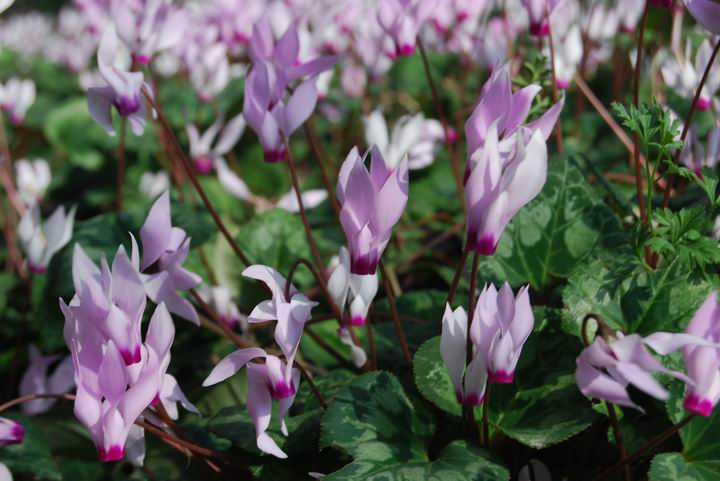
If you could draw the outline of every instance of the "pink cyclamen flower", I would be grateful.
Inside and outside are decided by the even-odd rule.
[[[111,5],[111,11],[118,34],[130,50],[134,61],[141,65],[149,64],[154,54],[171,48],[178,44],[185,32],[186,22],[186,16],[183,9],[174,7],[169,0],[139,0],[135,1],[119,0],[112,0]]]
[[[548,109],[543,115],[533,122],[525,123],[535,97],[543,89],[538,85],[529,85],[513,94],[510,67],[510,63],[500,66],[496,66],[481,91],[480,100],[465,124],[465,134],[468,147],[468,158],[474,154],[477,149],[483,147],[487,138],[489,130],[493,123],[497,123],[497,136],[500,141],[499,148],[503,154],[507,154],[512,149],[515,142],[514,136],[523,126],[525,138],[535,132],[540,132],[544,141],[548,139],[561,113],[564,103],[564,98]],[[470,171],[466,169],[465,176],[466,181]]]
[[[349,324],[355,326],[361,326],[365,324],[369,310],[378,288],[378,281],[377,274],[357,275],[350,272],[350,257],[347,249],[343,245],[340,249],[339,255],[333,262],[334,266],[328,280],[328,290],[333,298],[333,301],[342,311],[348,303],[349,313]]]
[[[0,448],[9,445],[22,443],[25,434],[25,430],[19,422],[5,418],[0,417]]]
[[[430,16],[437,0],[379,0],[377,7],[377,21],[383,29],[393,40],[395,47],[394,56],[409,56],[414,54],[417,36],[420,29]]]
[[[143,248],[142,260],[138,261],[137,247],[133,238],[133,263],[139,267],[148,297],[157,304],[164,302],[170,312],[199,325],[198,315],[191,303],[178,295],[176,291],[186,291],[202,283],[202,277],[181,267],[189,253],[191,240],[183,229],[172,225],[169,192],[165,191],[154,203],[140,231],[140,236]]]
[[[108,339],[92,325],[74,315],[71,302],[70,309],[61,302],[61,308],[65,316],[64,336],[73,357],[75,383],[77,388],[74,409],[75,416],[89,430],[97,449],[100,460],[105,462],[122,460],[125,456],[125,445],[133,425],[143,411],[159,398],[166,366],[163,360],[167,358],[174,335],[174,327],[170,316],[164,304],[160,304],[151,318],[145,343],[142,347],[141,362],[130,370],[123,362],[123,357],[112,339]]]
[[[499,291],[492,284],[486,285],[478,299],[470,330],[470,335],[487,368],[490,382],[501,383],[512,383],[514,378],[515,370],[524,344],[532,331],[534,324],[534,319],[528,293],[529,286],[522,287],[515,297],[508,283],[505,283]]]
[[[48,375],[48,369],[60,359],[59,355],[44,356],[35,345],[29,345],[30,364],[23,374],[20,381],[19,394],[23,396],[37,394],[64,394],[70,391],[74,386],[72,358],[68,356],[62,359],[55,367],[52,374]],[[55,405],[58,399],[34,399],[21,405],[22,412],[27,415],[35,415],[47,412]]]
[[[530,22],[529,30],[532,35],[539,36],[547,36],[550,30],[547,19],[549,14],[561,0],[521,0],[522,5],[524,6],[528,14]]]
[[[280,458],[288,458],[267,433],[272,413],[272,400],[278,400],[278,414],[281,420],[281,430],[284,435],[288,435],[285,417],[293,402],[299,385],[300,373],[296,368],[289,369],[283,361],[259,348],[254,347],[235,351],[219,362],[204,382],[202,386],[209,386],[222,381],[230,377],[240,370],[243,366],[247,365],[247,384],[248,388],[247,407],[256,429],[256,442],[259,449],[264,452]],[[257,358],[265,358],[265,364],[249,362]]]
[[[65,246],[71,239],[73,230],[76,207],[74,206],[66,213],[64,206],[59,206],[43,224],[40,214],[40,207],[35,203],[22,217],[17,227],[20,243],[27,257],[27,264],[30,271],[35,274],[41,274],[45,272],[53,256]]]
[[[341,207],[340,220],[347,240],[351,261],[351,273],[360,275],[375,274],[378,262],[391,236],[392,228],[401,217],[407,203],[408,193],[408,171],[407,156],[402,159],[395,169],[389,169],[377,147],[373,145],[364,157],[360,157],[357,147],[353,148],[344,161],[339,174],[337,186],[337,197]],[[369,152],[371,163],[369,172],[364,163]]]
[[[688,132],[688,136],[680,154],[680,161],[688,168],[694,171],[698,177],[702,177],[702,167],[714,168],[720,159],[720,126],[715,125],[710,131],[707,138],[707,147],[704,147],[698,136],[695,126],[691,127]]]
[[[17,189],[21,199],[28,208],[37,203],[41,202],[52,178],[49,165],[47,161],[43,159],[25,160],[27,159],[19,159],[14,162]]]
[[[488,377],[488,373],[482,352],[474,345],[470,364],[466,366],[467,338],[467,329],[468,319],[467,314],[462,307],[458,307],[454,312],[447,303],[442,323],[441,344],[440,349],[442,358],[447,368],[454,387],[457,400],[462,405],[481,405],[484,399]]]
[[[689,39],[683,56],[678,52],[671,54],[662,49],[657,56],[662,76],[665,83],[672,91],[690,101],[694,99],[696,89],[712,56],[713,47],[709,40],[703,41],[696,51],[694,63],[691,61],[692,43]],[[712,107],[713,100],[720,88],[720,72],[715,69],[710,71],[696,104],[696,108],[701,111],[708,110]]]
[[[263,147],[266,161],[271,163],[284,160],[286,154],[284,142],[312,113],[318,100],[318,92],[315,85],[318,74],[333,67],[336,57],[321,57],[302,64],[299,59],[300,44],[296,24],[291,23],[284,35],[275,43],[268,23],[263,20],[255,25],[250,45],[250,55],[253,61],[253,65],[246,79],[243,113],[248,124],[257,134]],[[290,83],[305,77],[309,77],[297,86],[285,102],[286,90]]]
[[[583,350],[576,360],[576,380],[579,388],[584,395],[605,400],[623,406],[631,407],[643,412],[642,408],[633,402],[627,391],[627,387],[631,384],[647,394],[660,400],[667,400],[670,396],[665,389],[650,373],[657,372],[667,374],[693,386],[693,381],[682,373],[666,369],[648,350],[646,346],[650,347],[659,354],[664,355],[688,345],[709,345],[701,339],[684,334],[672,334],[659,332],[643,338],[636,334],[626,336],[621,333],[616,333],[617,339],[606,340],[599,336],[587,347]]]
[[[139,273],[122,246],[118,249],[110,269],[105,258],[101,258],[101,269],[95,265],[79,244],[75,244],[73,256],[72,276],[76,293],[69,305],[68,309],[79,322],[93,327],[106,339],[112,340],[122,359],[128,365],[141,362],[141,351],[140,330],[142,318],[146,303],[145,289]]]
[[[90,112],[95,119],[110,135],[114,135],[111,113],[112,106],[123,117],[127,118],[133,131],[137,135],[142,135],[146,122],[146,108],[141,91],[143,87],[150,88],[144,83],[142,72],[129,72],[123,71],[113,65],[117,51],[118,40],[115,28],[111,23],[106,29],[100,42],[97,54],[97,62],[100,75],[108,85],[104,87],[95,87],[88,89],[88,107]]]
[[[245,269],[242,274],[245,277],[258,280],[266,284],[272,295],[271,299],[262,302],[255,307],[248,317],[249,323],[256,323],[270,321],[277,321],[274,333],[275,342],[279,346],[287,361],[287,371],[286,376],[289,380],[291,367],[299,346],[305,324],[311,317],[311,311],[318,303],[311,301],[291,284],[289,288],[289,299],[284,295],[287,281],[280,273],[269,267],[262,265],[254,265]]]
[[[516,136],[514,149],[507,158],[503,158],[499,149],[496,120],[490,127],[484,147],[475,151],[468,162],[469,174],[465,190],[465,196],[467,207],[467,244],[468,248],[482,255],[493,255],[506,227],[514,215],[524,206],[537,196],[546,181],[548,156],[546,144],[540,131],[533,132],[527,144],[524,139],[527,134],[521,131]]]
[[[195,125],[191,124],[186,124],[186,130],[190,145],[190,152],[193,163],[197,171],[202,174],[206,174],[213,170],[224,155],[231,151],[242,135],[246,126],[243,114],[239,114],[234,117],[223,127],[224,118],[220,115],[213,124],[201,135]]]
[[[227,326],[233,328],[240,324],[243,328],[246,327],[247,319],[242,316],[237,306],[232,299],[232,295],[229,288],[225,286],[213,286],[211,287],[201,286],[199,293],[202,298],[213,308],[220,318]]]
[[[688,10],[694,18],[703,28],[716,35],[720,35],[720,3],[712,0],[685,0],[685,4]]]
[[[26,112],[34,102],[36,97],[36,87],[33,81],[28,79],[24,80],[15,78],[10,78],[4,85],[0,84],[0,110],[6,111],[12,124],[19,125],[24,122]]]
[[[434,119],[425,119],[421,112],[412,116],[404,116],[397,120],[393,129],[389,131],[385,118],[380,110],[376,110],[363,119],[365,130],[365,137],[368,145],[376,145],[382,154],[389,169],[394,169],[400,162],[404,156],[408,155],[408,168],[411,170],[424,168],[432,164],[438,145],[444,141],[445,137],[444,131],[441,123]],[[451,141],[453,135],[457,135],[454,131],[450,131]]]
[[[694,381],[694,385],[688,385],[685,394],[684,407],[689,411],[704,416],[709,416],[720,398],[720,355],[716,346],[689,345],[683,348],[683,354],[689,377]],[[720,343],[720,309],[718,305],[718,292],[714,291],[708,297],[692,318],[686,329],[687,334],[698,337],[715,344]]]

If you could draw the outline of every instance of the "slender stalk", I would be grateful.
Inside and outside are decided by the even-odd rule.
[[[389,276],[382,260],[379,261],[379,266],[383,280],[384,288],[393,318],[395,330],[398,337],[405,360],[412,370],[412,357],[400,320],[397,309],[393,292],[389,280]]]
[[[124,116],[121,121],[117,154],[118,163],[117,167],[116,188],[116,210],[120,212],[123,208],[123,198],[124,184],[126,165],[126,151],[125,147],[127,131],[127,120]]]
[[[345,366],[351,368],[355,367],[347,361],[334,347],[330,345],[321,337],[311,329],[309,325],[306,325],[304,331],[306,333],[309,335],[311,339],[341,364]]]
[[[308,385],[324,411],[327,409],[327,403],[309,374],[303,365],[296,359],[294,363],[300,371],[301,375],[308,384]]]
[[[485,396],[483,400],[482,429],[482,438],[485,448],[489,449],[490,445],[489,426],[489,402],[492,384],[488,382],[486,389]]]
[[[433,102],[443,128],[445,140],[456,186],[459,200],[461,206],[464,212],[466,208],[463,192],[462,173],[459,161],[456,155],[457,151],[454,147],[450,137],[450,133],[447,118],[439,98],[436,86],[432,75],[424,46],[420,37],[418,36],[416,41],[422,60],[426,77],[430,88]]]
[[[300,189],[299,181],[293,156],[287,138],[283,138],[287,155],[287,162],[293,187],[299,207],[299,212],[315,263],[319,271],[323,286],[325,282],[325,267],[307,217]]]
[[[199,294],[195,288],[191,288],[189,291],[196,303],[200,306],[202,310],[206,312],[215,323],[221,328],[225,335],[241,348],[252,347],[252,345],[241,337],[224,322],[223,322],[218,314]]]
[[[683,127],[680,140],[684,142],[688,134],[692,119],[703,88],[706,82],[713,64],[720,48],[720,39],[718,39],[712,54],[705,69],[702,77],[696,91]],[[671,191],[671,186],[674,184],[675,176],[676,175],[672,174],[666,186],[663,197],[663,208],[668,207]],[[682,149],[678,149],[675,155],[674,161],[677,162]]]
[[[635,451],[620,461],[606,469],[594,478],[593,481],[600,481],[607,480],[609,476],[625,466],[631,464],[637,460],[647,451],[657,446],[669,438],[695,418],[695,414],[690,414],[660,434],[642,445]]]
[[[446,301],[446,303],[452,305],[462,273],[464,269],[470,251],[467,246],[463,250],[450,287]]]
[[[157,103],[147,91],[143,88],[143,94],[152,107],[156,110],[159,121],[170,139],[177,154],[180,158],[187,174],[191,182],[200,196],[205,206],[211,215],[216,225],[223,235],[238,258],[242,261],[245,266],[250,266],[251,262],[243,252],[235,241],[214,207],[210,201],[195,174],[194,168],[182,149],[163,112]]]
[[[11,167],[12,159],[6,136],[3,116],[0,112],[0,181],[7,193],[9,200],[19,215],[22,216],[25,212],[25,206],[18,194],[13,182],[12,171]]]
[[[548,11],[546,11],[546,19],[548,27],[548,41],[550,53],[551,72],[552,90],[552,95],[553,103],[558,103],[558,93],[556,73],[555,53],[554,44],[551,27],[550,16]],[[556,144],[558,153],[560,157],[564,157],[564,148],[562,130],[562,124],[559,118],[555,128]]]
[[[644,36],[650,1],[646,1],[640,25],[638,37],[633,86],[633,102],[636,108],[639,108],[639,100],[640,78],[642,66],[642,55],[644,43]],[[640,140],[636,133],[633,137],[634,146],[633,153],[633,160],[634,172],[636,179],[636,191],[641,221],[646,225],[648,221],[645,209],[642,182],[641,176],[642,174],[640,162]],[[646,257],[648,257],[648,253],[646,249]]]
[[[376,345],[372,328],[371,318],[372,316],[368,315],[367,318],[366,323],[368,342],[368,346],[370,353],[370,358],[369,356],[370,364],[370,370],[377,370],[377,360]]]
[[[1,413],[11,408],[24,403],[38,399],[61,399],[71,401],[75,400],[75,396],[71,394],[30,394],[28,395],[22,396],[11,400],[1,405],[0,406],[0,413]]]
[[[626,456],[626,452],[625,450],[620,427],[616,413],[614,404],[606,401],[606,406],[608,411],[610,423],[612,427],[614,437],[618,452],[619,461],[623,462]],[[623,477],[624,481],[630,481],[630,472],[628,464],[623,464]]]
[[[307,139],[316,158],[318,165],[320,168],[322,179],[328,195],[328,198],[339,222],[340,216],[340,207],[335,194],[335,190],[329,176],[324,154],[321,150],[310,119],[308,119],[304,124],[304,129]]]
[[[467,367],[472,362],[473,345],[470,333],[474,315],[476,282],[480,256],[477,252],[474,252],[471,272],[470,277],[470,283],[468,297],[468,316],[466,338],[466,374],[467,372]],[[472,433],[475,427],[474,410],[471,406],[466,406],[465,409],[466,420],[468,428],[468,434]]]

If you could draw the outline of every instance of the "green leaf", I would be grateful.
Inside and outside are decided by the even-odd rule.
[[[384,371],[377,371],[357,377],[351,384],[341,389],[322,417],[321,447],[338,447],[353,457],[354,461],[341,469],[327,476],[326,480],[413,480],[417,479],[458,480],[509,480],[509,473],[503,468],[492,462],[486,453],[463,442],[454,442],[441,451],[437,459],[431,462],[426,451],[433,427],[420,419],[396,377]]]
[[[214,222],[208,211],[202,206],[192,206],[186,203],[180,203],[174,202],[171,207],[172,221],[172,225],[184,229],[191,240],[191,248],[197,247],[210,239],[217,230]]]
[[[0,449],[0,462],[6,465],[14,474],[25,473],[33,473],[34,479],[45,480],[62,480],[63,478],[59,469],[52,456],[46,435],[42,429],[40,421],[12,413],[3,416],[21,422],[26,431],[23,443],[6,446]]]
[[[436,336],[423,343],[414,355],[413,371],[416,385],[423,396],[444,411],[457,416],[461,416],[461,408],[456,399],[452,382],[440,354],[440,336]]]
[[[317,442],[319,429],[320,409],[306,411],[299,415],[286,418],[289,436],[285,437],[281,432],[276,410],[274,409],[270,427],[267,432],[289,456],[311,454],[316,452]],[[247,411],[246,406],[234,406],[223,409],[209,421],[207,427],[210,432],[222,438],[230,440],[234,445],[247,452],[257,454],[263,454],[257,449],[255,427]]]
[[[594,193],[580,170],[568,160],[559,160],[551,163],[547,181],[541,193],[515,216],[503,235],[495,255],[482,258],[480,272],[487,272],[489,278],[507,281],[514,286],[529,282],[536,290],[547,287],[557,278],[567,278],[574,267],[587,258],[602,256],[614,256],[629,251],[628,239],[617,216],[611,211],[600,197]]]
[[[309,258],[310,252],[301,220],[298,216],[281,209],[274,209],[258,215],[242,226],[236,239],[252,263],[268,265],[285,275],[295,260],[301,257]],[[308,282],[312,275],[303,268],[299,268],[293,283],[301,284]]]
[[[654,457],[649,473],[649,480],[654,481],[687,480],[708,481],[717,479],[717,474],[720,469],[720,410],[715,409],[712,415],[708,418],[697,416],[679,431],[683,446],[682,453],[663,453]],[[666,405],[671,420],[676,423],[680,421],[689,414],[682,407],[683,400],[684,386],[681,382],[673,382],[671,389],[671,398]]]
[[[573,273],[563,292],[565,329],[579,336],[582,320],[589,312],[601,315],[610,327],[630,333],[636,332],[645,335],[658,330],[669,331],[682,331],[692,315],[711,289],[709,282],[691,273],[683,266],[676,262],[667,267],[649,272],[638,266],[636,258],[619,257],[611,261],[601,259],[581,266]]]

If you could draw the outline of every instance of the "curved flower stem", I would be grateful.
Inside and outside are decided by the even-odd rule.
[[[425,49],[421,39],[418,35],[416,41],[422,60],[426,77],[430,88],[433,102],[443,128],[445,140],[456,186],[459,201],[463,211],[466,211],[465,199],[463,194],[462,173],[460,164],[456,155],[458,151],[454,147],[450,137],[450,132],[446,115],[440,101],[435,83],[431,73],[429,62],[428,62]]]
[[[379,261],[379,266],[383,280],[384,289],[387,297],[389,306],[393,317],[394,327],[400,343],[405,360],[412,371],[412,356],[402,327],[398,313],[394,295],[389,280],[389,276],[382,260]]]
[[[463,250],[462,254],[460,259],[447,296],[446,303],[452,305],[457,289],[458,285],[468,257],[470,252],[469,248],[466,246]]]
[[[75,398],[75,396],[71,394],[31,394],[23,396],[11,400],[1,405],[0,406],[0,413],[18,405],[38,399],[61,399],[69,401],[73,401]]]
[[[287,151],[287,164],[289,169],[291,180],[298,204],[299,208],[299,212],[310,247],[313,258],[320,274],[319,279],[322,280],[321,285],[325,285],[325,267],[307,217],[300,189],[299,181],[293,155],[287,138],[283,137],[286,153]]]
[[[626,453],[622,437],[622,433],[620,427],[616,413],[614,404],[606,401],[606,406],[608,411],[610,423],[612,427],[614,437],[618,452],[619,462],[622,463],[626,457]],[[630,473],[629,466],[626,462],[623,466],[623,477],[624,481],[630,481]]]
[[[320,272],[308,259],[300,258],[295,261],[291,266],[287,275],[284,295],[288,302],[290,299],[290,288],[295,271],[301,264],[306,266],[312,273],[319,287],[339,325],[343,328],[343,317],[341,309],[335,303],[327,287],[325,280],[320,276]],[[361,346],[360,342],[353,330],[348,324],[347,328],[355,345],[359,347]],[[367,362],[364,367],[365,371],[369,369]]]
[[[706,82],[715,59],[720,49],[720,39],[718,39],[712,54],[705,69],[702,77],[696,91],[683,127],[680,140],[684,142],[688,134],[692,119],[703,88]],[[670,178],[665,189],[662,206],[666,208],[669,204],[671,189],[675,179],[674,173]],[[677,162],[682,149],[677,149],[674,161]]]
[[[246,267],[251,265],[250,261],[235,241],[214,207],[210,201],[195,174],[194,169],[181,147],[164,114],[157,103],[147,91],[144,87],[142,91],[149,104],[150,104],[157,113],[158,118],[169,139],[170,139],[177,154],[180,158],[187,174],[191,182],[203,201],[203,203],[211,215],[216,225],[223,235],[234,252]]]
[[[474,315],[476,282],[480,256],[477,252],[474,252],[471,272],[470,277],[470,283],[468,297],[468,314],[466,338],[466,374],[467,368],[472,361],[473,349],[473,345],[470,332]],[[472,406],[465,406],[465,413],[467,417],[468,435],[473,432],[475,427],[474,410]],[[485,411],[483,408],[483,417]]]
[[[639,108],[639,98],[640,80],[642,65],[642,55],[644,43],[644,37],[650,1],[646,1],[639,29],[637,45],[633,86],[633,102],[636,108]],[[634,134],[633,139],[634,146],[633,153],[633,163],[635,178],[637,199],[639,208],[641,221],[646,224],[648,221],[644,200],[642,181],[642,171],[640,163],[640,140],[637,134]],[[649,253],[646,249],[646,259]]]
[[[618,470],[636,461],[647,451],[657,446],[669,438],[695,418],[695,414],[690,414],[660,434],[643,444],[635,451],[617,463],[603,471],[592,480],[595,481],[602,481],[608,479],[609,476]]]
[[[554,104],[558,102],[558,93],[556,73],[555,52],[549,12],[546,11],[546,19],[548,27],[548,41],[550,53],[551,72],[552,90],[552,98]],[[555,126],[556,143],[557,151],[560,157],[564,157],[564,149],[561,118],[560,118]]]
[[[482,435],[481,439],[486,449],[490,449],[489,422],[489,402],[492,384],[488,382],[486,389],[485,396],[483,400],[482,429]]]
[[[328,198],[339,222],[341,209],[337,200],[334,189],[332,185],[325,160],[325,156],[321,150],[315,134],[314,129],[311,123],[312,118],[311,116],[303,125],[306,136],[313,152],[315,156],[322,175],[322,180],[328,194]]]
[[[327,410],[327,403],[309,374],[303,365],[296,358],[294,363],[299,370],[302,376],[308,384],[313,394],[316,398],[320,405],[323,410]]]
[[[116,189],[116,210],[120,212],[123,208],[123,197],[126,163],[126,149],[125,147],[127,131],[127,120],[124,116],[121,121],[117,154],[118,165],[117,166]]]

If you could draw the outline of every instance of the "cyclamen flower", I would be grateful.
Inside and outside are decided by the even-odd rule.
[[[476,307],[470,330],[471,339],[477,348],[479,355],[483,356],[484,363],[488,371],[490,382],[501,383],[513,383],[515,369],[524,344],[532,331],[534,324],[534,319],[528,293],[528,286],[521,288],[515,297],[508,283],[505,283],[498,292],[493,284],[486,285],[479,298]]]
[[[367,319],[369,309],[377,292],[378,286],[377,274],[357,275],[350,272],[350,257],[347,249],[343,245],[340,249],[339,256],[333,259],[334,266],[328,280],[328,290],[335,304],[343,311],[347,302],[349,309],[349,324],[353,326],[363,326]]]
[[[135,1],[119,0],[111,0],[111,12],[119,35],[131,51],[134,61],[141,65],[148,65],[155,53],[174,47],[182,39],[186,24],[186,17],[182,9],[173,7],[169,0],[139,0]]]
[[[694,18],[703,28],[716,35],[720,35],[720,3],[712,0],[685,0],[685,4],[688,10]]]
[[[291,284],[289,288],[289,300],[285,296],[285,290],[287,281],[280,273],[269,267],[262,265],[254,265],[245,269],[242,274],[245,277],[263,282],[271,292],[273,298],[262,302],[255,307],[248,317],[249,323],[257,323],[269,321],[277,321],[274,333],[274,338],[284,355],[287,362],[285,378],[290,380],[290,371],[301,340],[305,324],[311,317],[311,310],[319,303],[311,301]]]
[[[101,261],[101,268],[97,267],[87,255],[79,244],[75,244],[72,271],[74,285],[76,293],[68,307],[62,306],[69,311],[79,324],[93,328],[105,339],[111,340],[126,365],[141,363],[141,354],[140,327],[146,303],[145,289],[139,273],[122,246],[118,249],[110,269],[104,257]],[[68,338],[65,343],[70,344]]]
[[[142,135],[146,122],[146,107],[142,97],[142,88],[150,88],[144,83],[142,72],[129,72],[123,71],[113,65],[116,56],[118,45],[118,40],[115,28],[111,23],[106,29],[100,42],[97,54],[98,71],[108,86],[104,87],[94,87],[88,89],[88,107],[90,112],[95,119],[110,135],[114,135],[115,131],[112,123],[111,108],[114,107],[121,116],[127,118],[133,131],[137,135]]]
[[[65,394],[74,388],[73,369],[71,356],[64,357],[55,367],[52,374],[48,376],[49,367],[60,359],[60,355],[44,356],[34,344],[29,346],[30,365],[23,374],[20,381],[19,394],[23,396],[37,394]],[[34,399],[21,405],[22,412],[27,415],[35,415],[47,412],[55,405],[57,399]]]
[[[684,408],[693,413],[704,416],[709,416],[720,398],[720,356],[717,346],[720,342],[720,309],[718,305],[718,292],[714,291],[708,297],[692,318],[686,329],[686,333],[700,338],[715,344],[715,346],[689,345],[683,348],[683,355],[687,369],[689,378],[694,381],[694,385],[687,385],[684,402]]]
[[[147,197],[148,199],[153,200],[157,199],[160,195],[169,189],[170,185],[170,180],[166,171],[159,171],[157,172],[144,172],[140,178],[139,191]]]
[[[513,135],[523,128],[524,135],[527,139],[533,132],[540,132],[543,141],[548,139],[561,113],[564,103],[564,98],[551,107],[540,117],[535,121],[525,124],[525,120],[529,114],[534,97],[541,91],[540,85],[529,85],[513,94],[510,67],[510,63],[496,67],[482,89],[479,102],[465,124],[465,134],[468,147],[468,157],[472,156],[478,148],[483,147],[487,138],[489,129],[493,124],[497,122],[497,136],[500,141],[499,148],[503,154],[507,154],[512,149],[515,142]],[[466,180],[470,172],[466,170]]]
[[[457,400],[460,404],[472,406],[481,405],[484,399],[488,375],[487,367],[481,351],[474,345],[470,364],[466,366],[467,340],[467,331],[468,319],[467,314],[463,308],[459,306],[454,312],[447,303],[443,317],[440,349],[442,358],[447,368],[454,387]]]
[[[151,319],[138,366],[128,370],[123,362],[123,357],[113,339],[108,339],[92,325],[74,315],[72,302],[69,308],[61,302],[61,308],[65,315],[65,340],[72,354],[77,391],[74,408],[75,417],[89,430],[94,441],[101,461],[116,461],[125,458],[125,445],[133,425],[143,411],[159,398],[166,366],[162,360],[166,358],[174,337],[174,327],[168,312],[163,303],[157,307]]]
[[[186,64],[190,71],[190,80],[201,102],[211,102],[217,95],[223,91],[230,81],[230,67],[227,48],[223,43],[212,43],[207,45],[196,40],[188,47],[184,56]]]
[[[384,116],[380,110],[376,110],[363,119],[365,128],[365,137],[368,145],[376,145],[382,154],[389,169],[394,169],[400,162],[404,156],[408,155],[408,168],[411,170],[424,168],[432,164],[437,146],[445,137],[443,127],[439,121],[432,119],[425,119],[422,113],[411,116],[402,116],[396,123],[390,135]],[[451,140],[456,140],[458,134],[454,131],[449,131]]]
[[[530,25],[529,30],[532,35],[543,37],[548,35],[549,29],[547,18],[550,13],[560,2],[560,0],[521,0],[522,5],[524,6],[528,14],[530,21]]]
[[[347,240],[351,261],[350,273],[360,275],[375,274],[378,262],[391,236],[392,228],[400,218],[406,206],[408,195],[408,172],[407,157],[403,158],[395,169],[389,170],[378,148],[374,145],[363,157],[359,156],[357,147],[353,148],[346,158],[340,170],[337,186],[337,195],[341,208],[340,220]],[[369,152],[372,159],[369,172],[364,163]]]
[[[533,133],[526,145],[524,138],[529,135],[522,131],[516,133],[514,150],[506,159],[502,158],[497,136],[497,121],[490,126],[484,147],[475,151],[468,162],[469,174],[465,190],[465,196],[467,207],[467,244],[468,248],[482,255],[493,255],[504,231],[512,217],[541,191],[547,176],[547,147],[540,131]]]
[[[9,445],[22,443],[25,433],[23,426],[19,422],[5,418],[0,417],[0,448]]]
[[[395,45],[394,56],[409,56],[414,54],[417,35],[420,29],[430,16],[437,0],[378,0],[377,15],[378,22],[383,29],[392,39]]]
[[[245,121],[241,113],[234,117],[223,127],[223,117],[218,117],[214,123],[201,135],[193,124],[186,124],[186,129],[190,145],[190,153],[195,167],[197,171],[203,174],[209,173],[216,165],[219,160],[226,154],[231,151],[242,135],[245,128]]]
[[[0,110],[6,111],[12,124],[19,125],[24,122],[26,112],[34,102],[36,97],[36,88],[34,82],[28,79],[24,80],[14,78],[10,78],[4,85],[0,84]]]
[[[69,242],[72,236],[76,207],[74,206],[66,213],[64,206],[58,207],[44,223],[42,223],[39,206],[35,203],[22,217],[18,225],[18,235],[21,245],[27,256],[27,264],[30,271],[36,274],[41,274],[45,272],[53,256]]]
[[[282,161],[286,155],[284,141],[307,120],[312,113],[317,102],[318,94],[315,84],[317,75],[333,66],[336,59],[332,57],[321,57],[305,63],[300,63],[298,57],[300,48],[297,27],[292,23],[279,41],[275,44],[269,24],[263,21],[255,25],[250,45],[250,54],[253,61],[253,66],[245,81],[245,91],[243,113],[248,124],[257,133],[265,153],[265,160],[272,163]],[[285,103],[285,91],[290,83],[304,77],[310,77],[298,85]]]
[[[702,176],[702,167],[714,168],[720,159],[720,126],[717,125],[710,130],[707,140],[707,148],[705,148],[698,137],[697,132],[694,126],[689,129],[688,136],[680,154],[680,161],[687,167],[692,170],[700,177]]]
[[[581,61],[583,53],[583,42],[580,27],[574,23],[563,37],[554,37],[555,59],[555,75],[557,88],[565,90],[569,88],[578,66]]]
[[[222,286],[214,286],[210,287],[202,286],[199,290],[200,295],[215,311],[221,320],[228,326],[233,328],[243,321],[248,321],[241,315],[237,306],[232,300],[232,295],[229,288]]]
[[[51,181],[51,173],[47,161],[40,159],[31,160],[19,159],[14,163],[15,169],[17,190],[23,202],[29,207],[41,201]]]
[[[171,217],[169,192],[165,191],[156,201],[150,210],[145,222],[139,231],[143,249],[141,262],[138,258],[137,247],[133,238],[133,263],[143,272],[142,279],[149,298],[157,304],[164,302],[170,312],[199,325],[198,315],[191,303],[178,295],[177,291],[189,290],[202,283],[202,277],[181,267],[189,253],[191,240],[183,229],[171,225]]]
[[[262,349],[255,347],[234,351],[218,363],[204,382],[203,386],[210,386],[230,377],[240,370],[243,366],[247,365],[247,407],[256,429],[256,439],[257,447],[262,451],[280,458],[287,458],[286,454],[278,447],[276,443],[266,432],[270,423],[272,412],[272,400],[278,400],[278,414],[281,420],[281,430],[284,435],[288,435],[285,416],[294,402],[300,379],[300,372],[273,355],[269,355]],[[249,362],[257,358],[265,358],[265,364]]]
[[[713,47],[709,41],[705,40],[697,50],[694,65],[690,60],[692,45],[689,39],[686,45],[684,58],[678,54],[671,56],[664,52],[659,55],[660,70],[664,81],[671,89],[681,96],[689,100],[693,99],[699,82],[702,77],[712,55]],[[716,68],[710,72],[696,105],[698,110],[707,110],[711,108],[713,99],[720,88],[720,72]]]
[[[617,339],[606,340],[599,336],[587,347],[583,350],[576,360],[576,380],[579,388],[584,395],[605,400],[623,406],[631,407],[643,412],[645,411],[632,401],[627,391],[627,386],[631,384],[643,392],[660,400],[667,400],[670,396],[665,389],[650,373],[657,372],[666,374],[693,386],[693,380],[682,373],[666,369],[662,364],[651,355],[646,346],[650,347],[659,354],[664,355],[686,346],[695,345],[710,345],[700,338],[683,334],[655,333],[644,338],[636,334],[626,336],[621,333],[616,333]]]

